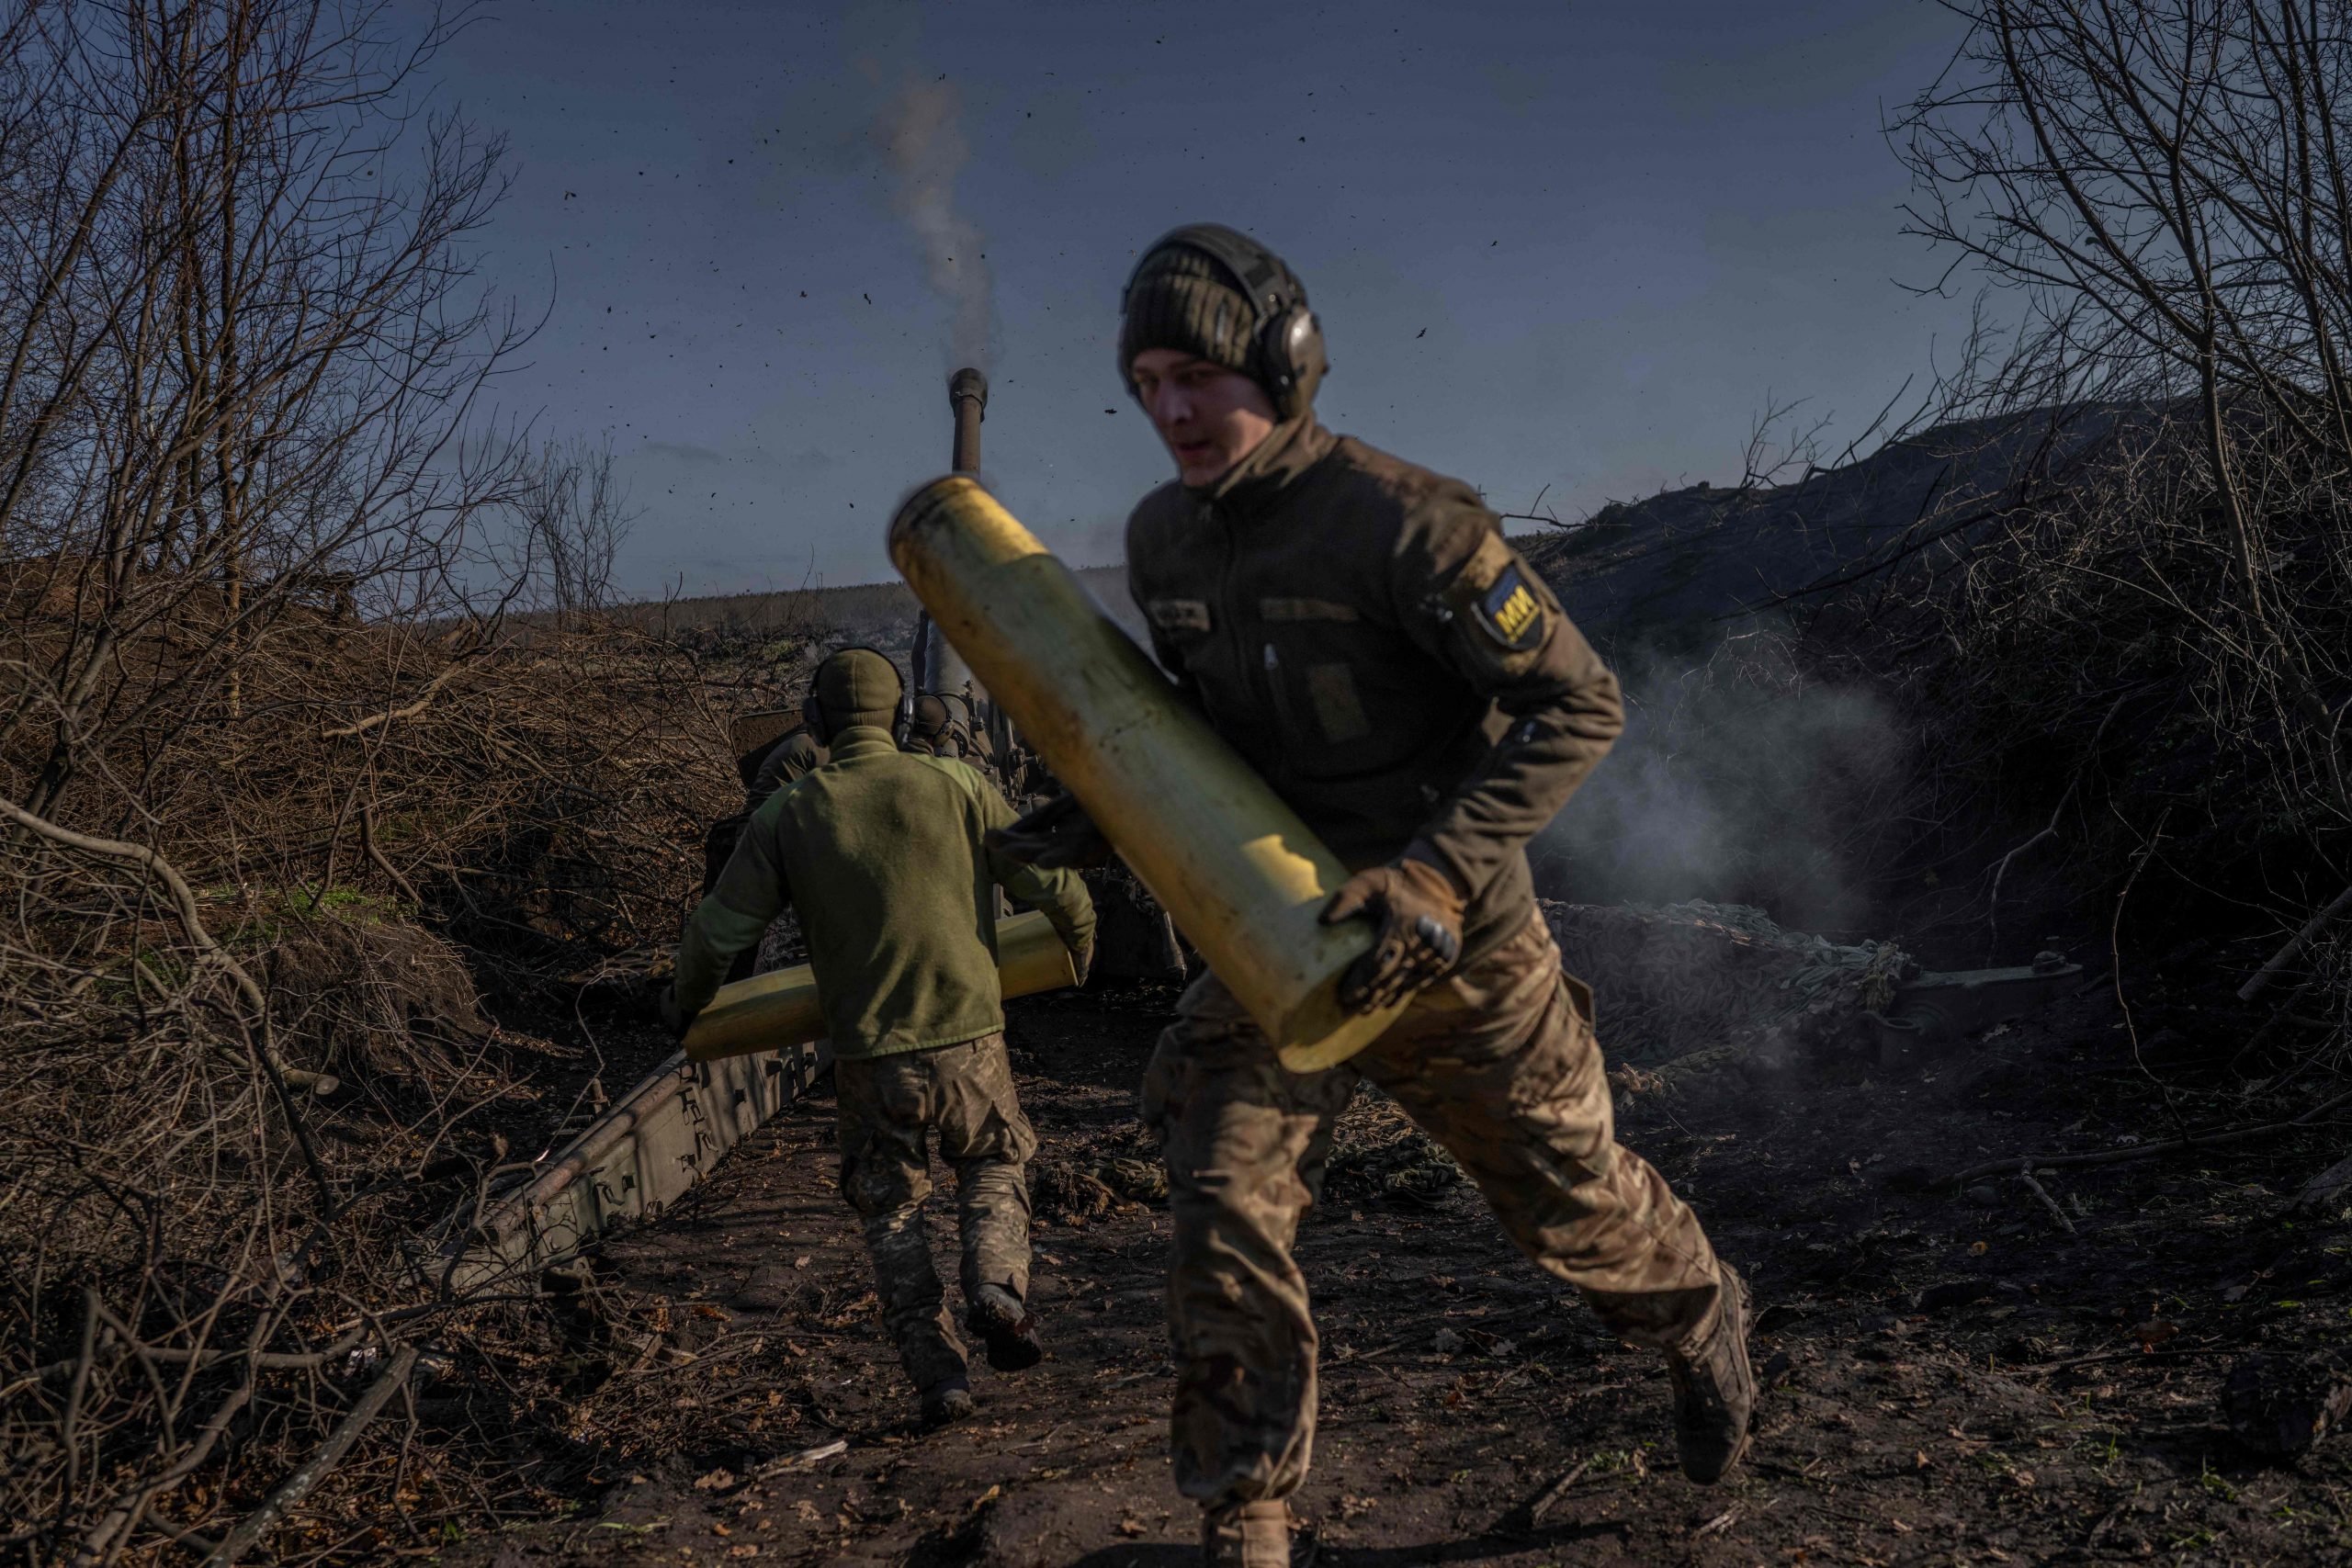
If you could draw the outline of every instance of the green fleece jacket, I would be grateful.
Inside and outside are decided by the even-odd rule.
[[[1089,896],[1075,873],[1041,870],[1007,860],[984,847],[983,833],[1015,820],[1011,807],[987,780],[961,761],[901,752],[881,728],[850,727],[833,739],[829,761],[771,795],[751,818],[715,887],[688,922],[676,956],[676,1005],[688,1020],[708,1004],[730,964],[788,904],[797,907],[835,1055],[854,1060],[962,1043],[1001,1031],[1003,1017],[997,971],[993,888],[1001,886],[1017,904],[1042,911],[1075,953],[1091,946],[1095,919]]]

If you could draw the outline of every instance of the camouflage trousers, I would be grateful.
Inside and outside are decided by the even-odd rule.
[[[966,1043],[834,1064],[843,1195],[861,1218],[887,1329],[915,1387],[922,1389],[967,1372],[966,1350],[955,1332],[931,1251],[923,1213],[932,1189],[928,1145],[935,1129],[941,1156],[956,1174],[962,1287],[968,1302],[982,1284],[999,1284],[1025,1300],[1030,1263],[1025,1164],[1036,1147],[1036,1136],[1019,1106],[1001,1032]]]
[[[1286,1495],[1301,1485],[1310,1461],[1316,1412],[1317,1338],[1306,1282],[1291,1254],[1299,1218],[1317,1196],[1336,1121],[1363,1077],[1374,1080],[1460,1163],[1518,1247],[1542,1268],[1576,1287],[1607,1324],[1629,1340],[1663,1348],[1684,1343],[1713,1327],[1718,1265],[1697,1218],[1648,1164],[1614,1143],[1611,1105],[1585,987],[1563,975],[1555,941],[1532,917],[1514,938],[1417,997],[1393,1028],[1350,1063],[1317,1074],[1294,1075],[1213,974],[1191,986],[1157,1048],[1143,1086],[1143,1117],[1163,1135],[1174,1227],[1167,1302],[1178,1375],[1170,1435],[1178,1488],[1210,1507]]]

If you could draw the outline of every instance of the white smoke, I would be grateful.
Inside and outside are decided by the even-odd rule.
[[[1628,703],[1627,730],[1598,771],[1532,848],[1541,892],[1578,902],[1661,905],[1695,898],[1760,906],[1792,930],[1857,931],[1874,916],[1867,872],[1891,796],[1904,773],[1909,744],[1895,714],[1877,694],[1857,687],[1819,684],[1801,676],[1778,636],[1758,632],[1731,638],[1702,657],[1637,650],[1618,656]]]
[[[930,286],[952,307],[952,364],[988,369],[994,328],[992,287],[980,228],[956,209],[954,186],[970,153],[961,125],[960,96],[953,84],[943,80],[908,85],[889,102],[875,130],[897,178],[891,204],[909,227],[921,248]]]

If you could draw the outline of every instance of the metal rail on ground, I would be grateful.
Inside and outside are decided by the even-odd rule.
[[[529,1184],[501,1200],[477,1225],[449,1273],[448,1289],[458,1295],[530,1279],[580,1253],[616,1223],[655,1215],[710,1173],[725,1155],[808,1089],[831,1063],[830,1045],[820,1043],[699,1063],[673,1055],[553,1156]]]

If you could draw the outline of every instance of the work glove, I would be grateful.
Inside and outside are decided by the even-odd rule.
[[[1109,859],[1111,845],[1074,796],[1064,794],[1048,800],[1007,828],[989,829],[983,840],[989,848],[1018,862],[1048,870],[1100,866]]]
[[[1447,975],[1460,959],[1464,899],[1444,870],[1417,858],[1403,859],[1355,874],[1334,895],[1320,917],[1327,925],[1366,915],[1380,922],[1374,947],[1352,964],[1340,979],[1338,995],[1342,1006],[1358,1014],[1370,1014],[1402,1000]]]
[[[1076,976],[1076,985],[1080,987],[1084,987],[1090,975],[1095,953],[1095,944],[1090,942],[1072,950],[1073,967]]]

